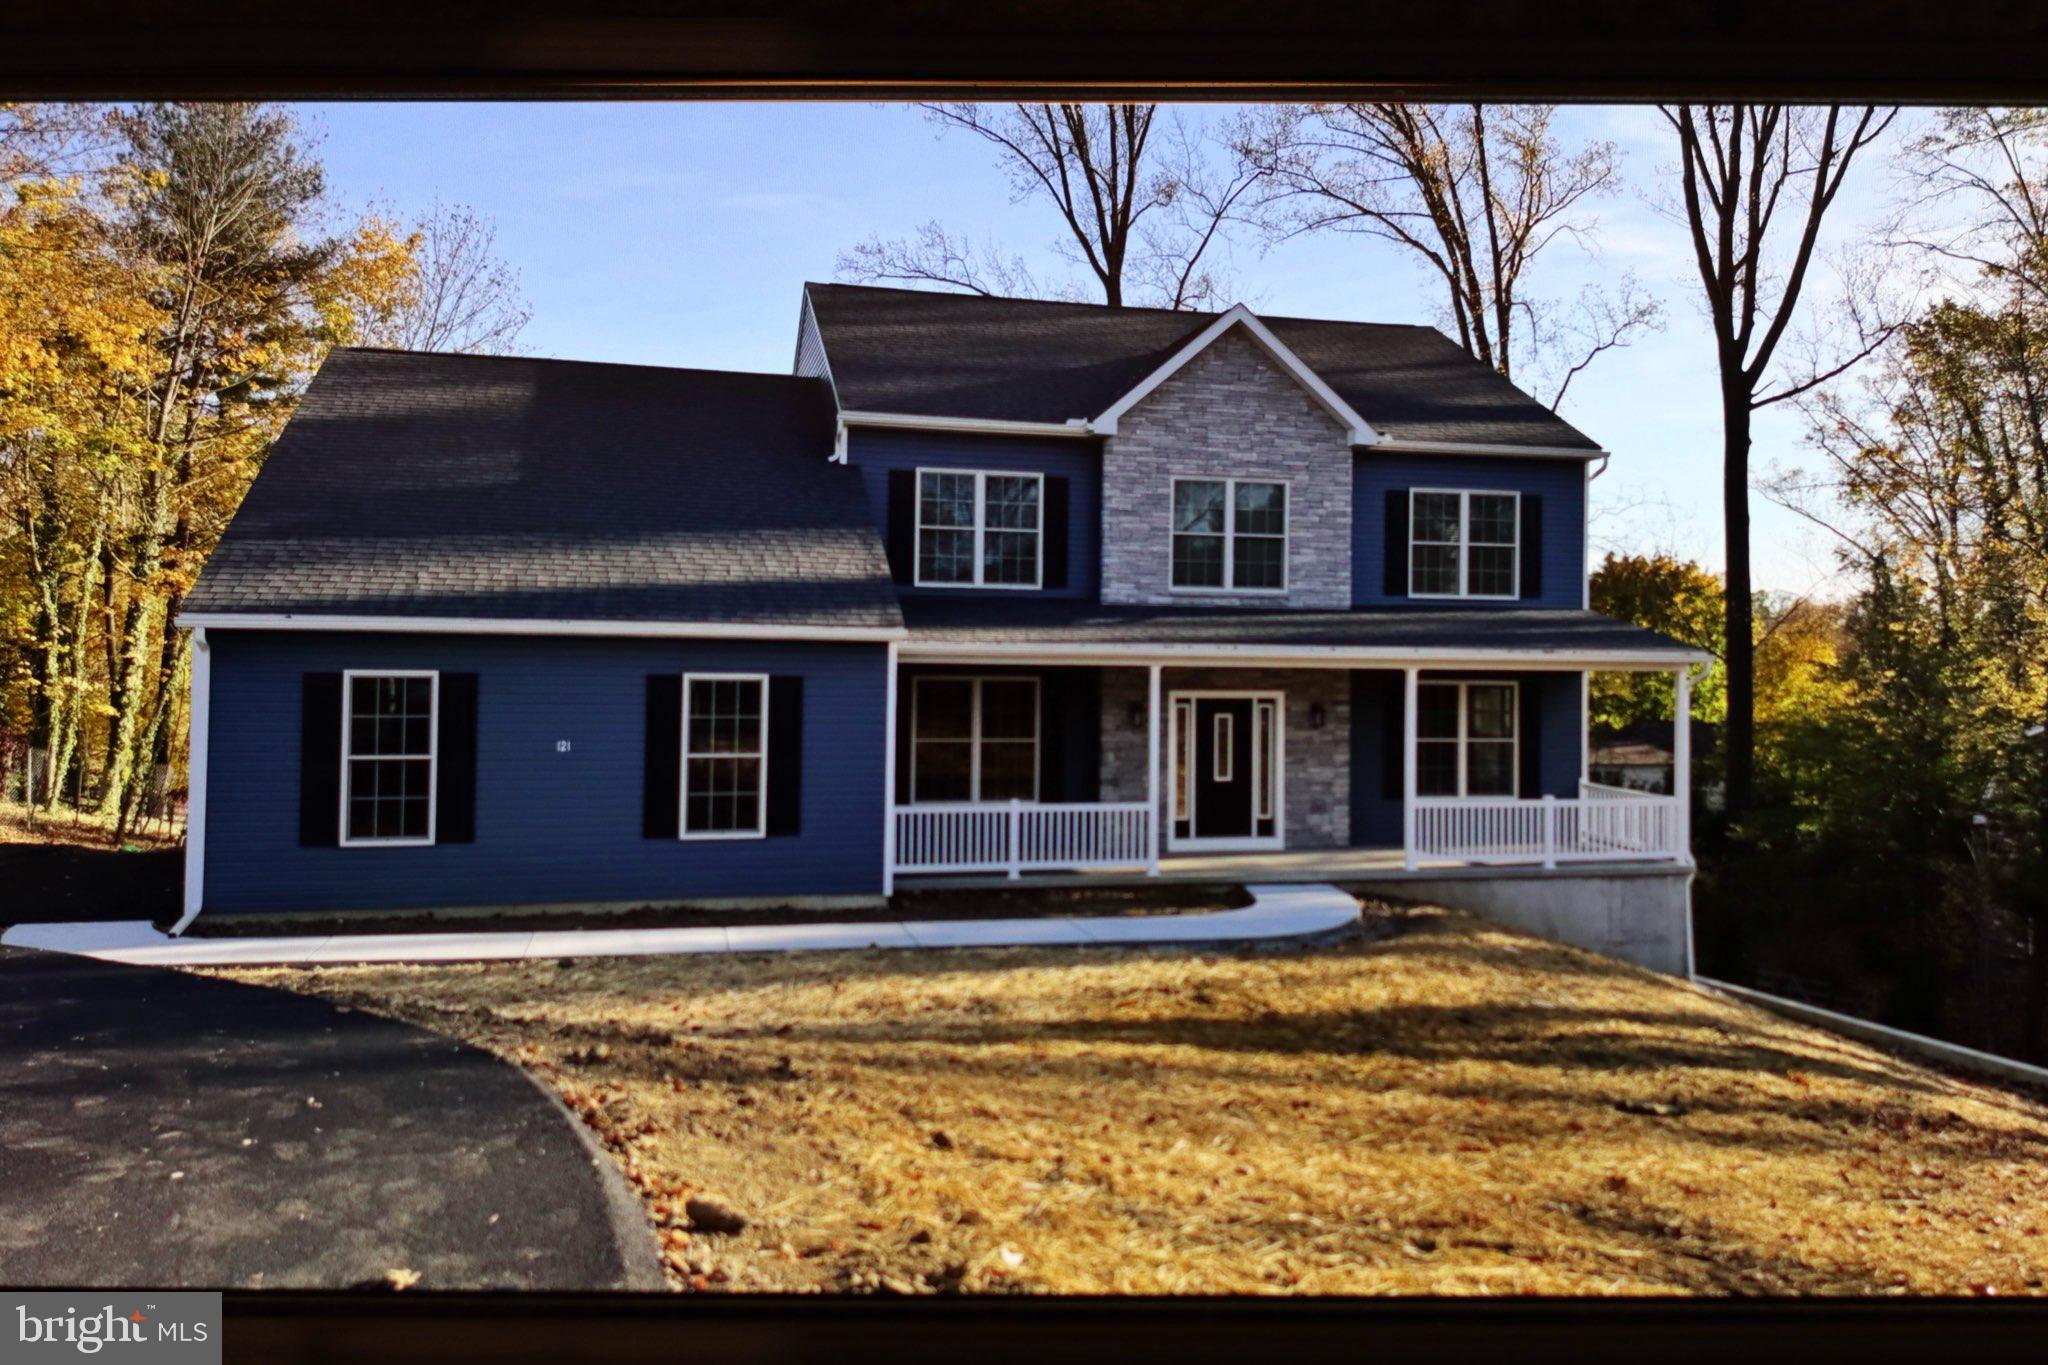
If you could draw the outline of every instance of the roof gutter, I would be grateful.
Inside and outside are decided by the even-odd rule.
[[[1184,664],[1212,663],[1246,665],[1281,662],[1290,666],[1346,668],[1368,663],[1436,668],[1484,666],[1566,671],[1591,669],[1652,670],[1690,669],[1713,660],[1705,651],[1683,646],[1670,650],[1584,649],[1432,648],[1381,646],[999,641],[913,641],[898,646],[901,659],[920,661],[984,662],[993,659],[1042,662],[1143,663],[1171,660]]]
[[[842,427],[865,427],[957,432],[996,435],[1017,435],[1088,439],[1099,434],[1090,423],[1082,419],[1053,422],[849,410],[839,413]]]
[[[1118,430],[1115,418],[1077,419],[1055,422],[850,410],[840,413],[833,461],[845,462],[845,429],[854,427],[976,434],[1082,439],[1114,436]],[[1357,440],[1354,433],[1353,447],[1388,454],[1410,453],[1599,461],[1603,469],[1612,454],[1604,449],[1580,447],[1532,446],[1434,441],[1381,436],[1371,440]]]
[[[1371,447],[1374,452],[1452,454],[1553,459],[1568,458],[1601,462],[1603,467],[1611,457],[1610,452],[1600,448],[1544,446],[1531,446],[1404,439],[1390,436],[1383,438]]]
[[[293,613],[184,612],[177,617],[177,627],[196,630],[219,629],[527,636],[724,639],[834,643],[882,643],[906,639],[908,634],[903,627],[848,627],[707,622],[345,615]]]

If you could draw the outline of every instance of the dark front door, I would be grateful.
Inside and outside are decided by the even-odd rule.
[[[1194,807],[1193,836],[1202,839],[1244,839],[1254,835],[1254,708],[1251,698],[1195,698],[1193,712]]]

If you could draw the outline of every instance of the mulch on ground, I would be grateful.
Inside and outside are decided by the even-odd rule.
[[[711,910],[653,906],[627,910],[554,911],[513,909],[500,912],[313,914],[288,916],[202,915],[187,932],[198,937],[326,936],[340,934],[424,934],[496,931],[564,931],[887,922],[892,921],[1183,914],[1242,908],[1252,901],[1242,887],[1173,884],[1130,888],[1017,888],[900,892],[884,907],[820,910],[784,907],[738,910]]]

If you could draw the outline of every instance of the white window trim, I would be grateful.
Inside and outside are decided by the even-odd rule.
[[[1273,818],[1275,802],[1270,770],[1273,765],[1267,760],[1279,733],[1278,705],[1274,700],[1260,699],[1253,702],[1254,743],[1253,749],[1254,822]]]
[[[999,674],[935,674],[915,676],[912,683],[909,793],[913,806],[1003,805],[1010,797],[987,801],[980,800],[982,753],[983,684],[990,682],[1029,683],[1032,687],[1031,794],[1028,800],[1035,804],[1041,799],[1041,768],[1043,739],[1041,679],[1035,675]],[[918,801],[917,770],[919,754],[919,717],[922,689],[927,682],[967,682],[973,684],[971,692],[969,734],[964,737],[944,737],[925,742],[970,744],[969,797],[966,801]],[[996,740],[995,743],[1020,743],[1015,740]]]
[[[1043,588],[1046,535],[1045,474],[1041,472],[922,466],[915,469],[914,490],[913,585],[922,588],[1032,591]],[[970,477],[974,478],[973,577],[970,581],[928,581],[923,577],[921,545],[926,527],[922,519],[922,480],[927,474]],[[986,486],[989,477],[1033,480],[1038,486],[1038,525],[1035,531],[1034,577],[1030,583],[985,583],[984,545],[987,531]],[[961,530],[966,528],[933,528],[937,530]],[[1012,528],[995,528],[1006,532]]]
[[[433,847],[437,837],[439,693],[439,672],[435,670],[403,669],[349,669],[342,672],[340,756],[341,760],[338,842],[340,847]],[[352,837],[349,832],[351,765],[353,682],[357,679],[426,678],[430,680],[429,742],[426,756],[429,766],[427,801],[427,833],[425,837]],[[419,755],[366,755],[362,758],[418,759]]]
[[[1410,598],[1443,600],[1520,601],[1521,565],[1521,492],[1512,490],[1422,487],[1409,489],[1407,568]],[[1512,498],[1514,503],[1513,523],[1514,527],[1512,581],[1515,590],[1504,594],[1484,594],[1469,591],[1469,569],[1471,560],[1470,499],[1475,496]],[[1415,505],[1418,494],[1459,497],[1458,538],[1455,544],[1459,554],[1459,591],[1450,593],[1417,591],[1415,553],[1418,545],[1444,545],[1448,542],[1418,540]],[[1488,548],[1500,548],[1497,544],[1489,543]]]
[[[1286,695],[1285,691],[1222,689],[1188,689],[1169,692],[1167,712],[1169,718],[1168,753],[1179,753],[1184,742],[1187,746],[1188,791],[1185,817],[1176,816],[1175,826],[1184,817],[1191,833],[1182,837],[1171,826],[1167,832],[1167,849],[1178,851],[1203,852],[1280,850],[1286,848]],[[1193,836],[1198,804],[1194,778],[1196,746],[1193,740],[1197,701],[1204,699],[1251,699],[1255,704],[1265,700],[1273,705],[1274,723],[1268,758],[1274,834],[1244,838]],[[1257,812],[1254,792],[1254,828],[1261,817]]]
[[[770,732],[769,695],[769,675],[762,673],[684,673],[682,679],[679,786],[678,839],[685,841],[740,840],[764,838],[766,834]],[[760,689],[760,743],[756,827],[751,830],[689,830],[690,718],[690,700],[694,683],[720,681],[756,682]],[[722,757],[718,755],[703,755],[707,758]]]
[[[1194,780],[1193,733],[1194,698],[1177,695],[1172,701],[1171,725],[1174,735],[1171,751],[1174,755],[1175,822],[1192,820]]]
[[[1458,692],[1457,710],[1458,730],[1456,737],[1427,738],[1417,735],[1418,754],[1423,744],[1454,744],[1457,757],[1457,791],[1453,794],[1425,795],[1422,800],[1494,800],[1519,798],[1522,782],[1520,766],[1522,714],[1519,682],[1514,680],[1483,679],[1435,680],[1418,683],[1418,689],[1451,688]],[[1474,743],[1508,743],[1511,755],[1510,792],[1474,795],[1469,792],[1468,764],[1469,744]],[[1510,734],[1505,740],[1484,738],[1473,740],[1469,735],[1469,689],[1476,687],[1504,687],[1510,690]]]
[[[1179,475],[1170,479],[1168,506],[1168,588],[1171,593],[1194,595],[1285,596],[1291,589],[1291,530],[1293,505],[1292,480],[1284,477]],[[1175,526],[1178,487],[1184,483],[1221,483],[1225,485],[1224,528],[1221,533],[1224,543],[1223,585],[1219,586],[1180,585],[1173,582],[1173,551],[1175,541],[1182,535],[1208,535],[1204,532],[1180,533]],[[1235,553],[1238,534],[1235,524],[1235,491],[1240,483],[1277,485],[1283,488],[1283,527],[1279,537],[1282,548],[1282,582],[1277,588],[1240,588],[1234,586]],[[1271,539],[1263,534],[1254,534],[1253,539]]]

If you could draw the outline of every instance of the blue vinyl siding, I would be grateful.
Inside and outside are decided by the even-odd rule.
[[[1355,606],[1408,605],[1412,599],[1385,594],[1386,492],[1417,487],[1511,491],[1540,495],[1542,502],[1542,579],[1540,596],[1523,600],[1522,605],[1555,608],[1583,608],[1586,568],[1584,556],[1585,464],[1581,460],[1414,455],[1376,456],[1367,451],[1354,461],[1353,600]],[[1458,607],[1455,601],[1428,599],[1419,603],[1433,609]],[[1507,604],[1496,601],[1472,605],[1496,610]]]
[[[849,432],[849,461],[860,470],[869,497],[878,531],[886,538],[888,531],[888,475],[891,470],[938,466],[967,469],[1041,473],[1069,480],[1069,586],[1032,593],[1008,589],[918,588],[909,583],[897,585],[903,595],[968,595],[990,597],[1034,596],[1094,599],[1098,593],[1100,558],[1100,445],[1094,440],[973,435],[856,428]]]
[[[1393,795],[1388,795],[1387,764],[1398,763],[1402,675],[1393,669],[1353,673],[1351,825],[1352,844],[1363,847],[1398,847],[1402,844],[1401,802],[1396,781]],[[1574,672],[1515,673],[1495,671],[1423,672],[1422,682],[1508,677],[1538,692],[1540,794],[1564,798],[1577,797],[1583,738],[1581,674]]]
[[[849,645],[214,631],[204,908],[214,912],[459,906],[880,893],[886,657],[883,645]],[[304,672],[383,667],[435,669],[479,675],[476,842],[412,848],[314,848],[298,844],[301,679]],[[689,842],[641,837],[646,676],[687,671],[732,671],[804,676],[804,745],[800,834],[762,839]]]

